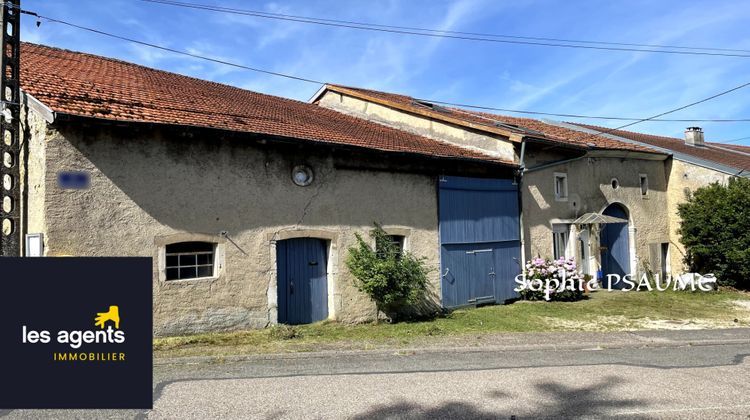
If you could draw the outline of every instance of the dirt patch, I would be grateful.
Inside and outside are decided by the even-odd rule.
[[[621,316],[599,317],[583,320],[572,320],[549,317],[544,317],[544,321],[554,330],[567,331],[605,332],[610,331],[643,330],[690,330],[731,328],[750,324],[750,306],[747,306],[748,316],[730,320],[693,319],[681,320],[653,319],[648,318],[634,319]]]
[[[579,331],[598,332],[633,329],[638,329],[637,321],[621,316],[596,316],[598,317],[588,319],[574,320],[549,317],[542,317],[547,325],[551,326],[553,330],[570,331]]]
[[[696,330],[705,329],[728,328],[735,327],[738,325],[732,321],[698,319],[680,320],[657,320],[645,319],[641,321],[641,328],[651,330],[655,329],[664,330]]]
[[[750,300],[735,300],[730,302],[735,305],[738,309],[750,312]]]

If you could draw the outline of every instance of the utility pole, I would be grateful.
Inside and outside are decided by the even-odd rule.
[[[0,217],[2,221],[2,230],[0,234],[0,256],[19,256],[21,252],[20,183],[20,157],[21,153],[20,136],[20,85],[19,81],[20,65],[20,0],[3,0],[2,5],[2,14],[0,18],[2,23],[2,54],[0,54],[0,67],[3,71],[0,75],[0,97],[2,105],[2,115],[0,115],[0,151],[2,155],[2,165],[0,165],[0,174],[2,178]]]

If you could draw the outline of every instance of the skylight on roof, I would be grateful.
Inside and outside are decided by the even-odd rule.
[[[415,100],[412,103],[415,105],[425,107],[435,111],[447,113],[450,113],[450,110],[441,106],[435,104],[427,101]]]
[[[497,121],[495,121],[494,124],[496,127],[509,129],[518,131],[522,132],[526,134],[537,135],[545,135],[542,132],[535,130],[519,126],[519,125]]]

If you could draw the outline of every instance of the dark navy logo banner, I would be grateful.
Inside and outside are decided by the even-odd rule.
[[[0,258],[0,279],[3,285],[0,300],[0,384],[0,409],[75,408],[152,409],[152,258]]]

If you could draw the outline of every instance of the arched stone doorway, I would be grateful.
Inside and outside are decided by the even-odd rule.
[[[604,287],[609,287],[608,274],[615,274],[621,277],[631,273],[630,238],[629,222],[625,223],[609,223],[602,226],[600,235],[601,263]],[[626,207],[619,203],[611,203],[601,214],[627,220],[629,220],[629,213]],[[624,283],[620,282],[616,284],[612,284],[612,288],[622,288]]]

